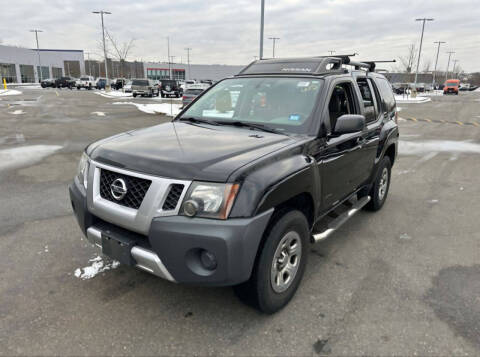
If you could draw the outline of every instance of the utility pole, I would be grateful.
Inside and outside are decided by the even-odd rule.
[[[38,32],[43,32],[42,30],[34,29],[35,30],[30,30],[30,32],[34,32],[36,37],[37,53],[39,65],[39,75],[40,83],[42,80],[42,70],[40,54],[39,49]]]
[[[453,61],[453,70],[452,68],[453,76],[456,77],[457,77],[456,73],[456,69],[457,65],[456,64],[460,61],[456,59],[454,60]]]
[[[446,52],[449,54],[447,66],[445,78],[445,82],[448,78],[449,67],[451,56],[451,55],[455,53],[454,51],[448,51],[450,52]]]
[[[432,87],[436,86],[435,85],[435,80],[437,67],[439,54],[440,46],[442,44],[447,43],[443,41],[437,41],[433,43],[439,44],[438,45],[437,50],[436,60],[435,63],[435,68],[433,74]]]
[[[422,21],[422,28],[421,39],[420,44],[416,70],[415,77],[415,85],[414,87],[416,93],[416,88],[418,73],[420,61],[422,46],[424,33],[425,23],[427,21],[432,21],[435,19],[431,18],[417,18],[419,19],[415,19],[415,21]]]
[[[172,75],[170,58],[170,47],[169,36],[167,36],[167,51],[169,70],[169,79],[172,79]]]
[[[188,74],[188,79],[191,79],[191,75],[190,62],[190,51],[193,49],[188,47],[184,49],[187,51],[187,58]]]
[[[275,58],[275,45],[276,41],[280,39],[279,37],[269,37],[270,40],[273,40],[272,56],[272,58]]]
[[[265,4],[265,0],[261,0],[261,13],[260,32],[260,44],[259,59],[262,60],[263,58],[263,49],[264,31],[264,14]]]
[[[109,88],[108,73],[107,59],[106,46],[105,39],[104,20],[104,14],[111,14],[111,12],[107,12],[107,11],[102,10],[100,11],[93,11],[94,14],[99,14],[101,15],[102,33],[103,44],[105,67],[106,85],[105,89]]]

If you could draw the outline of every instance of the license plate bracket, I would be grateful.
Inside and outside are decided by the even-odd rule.
[[[118,235],[112,232],[108,231],[109,232],[102,232],[102,253],[108,256],[113,259],[118,261],[122,264],[133,266],[137,264],[131,254],[131,250],[136,244],[135,240],[130,239],[130,238]]]

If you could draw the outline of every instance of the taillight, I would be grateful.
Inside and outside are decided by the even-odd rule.
[[[182,96],[182,99],[185,100],[186,98],[186,96]]]

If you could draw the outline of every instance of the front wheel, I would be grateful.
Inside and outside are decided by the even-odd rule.
[[[133,94],[134,99],[137,95],[136,93],[133,93]]]
[[[365,207],[369,210],[373,211],[377,211],[381,209],[387,197],[390,184],[391,174],[391,162],[389,156],[384,156],[379,166],[377,174],[371,190],[370,192],[371,200]]]
[[[283,308],[293,297],[303,276],[308,256],[309,236],[309,228],[307,220],[303,213],[297,210],[287,210],[274,215],[265,234],[264,241],[260,248],[250,281],[234,287],[236,293],[243,301],[256,307],[264,313],[271,314]]]

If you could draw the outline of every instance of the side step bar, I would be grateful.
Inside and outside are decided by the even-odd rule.
[[[340,228],[343,224],[363,207],[371,200],[371,196],[365,196],[356,202],[351,208],[340,215],[333,221],[329,224],[327,229],[322,232],[312,235],[311,242],[316,243],[325,239],[331,235],[334,232]]]

